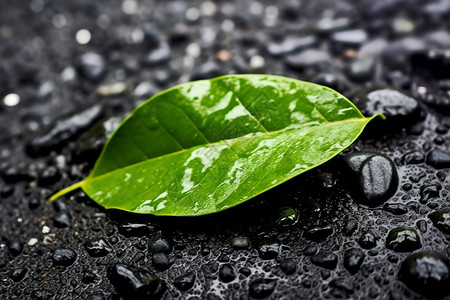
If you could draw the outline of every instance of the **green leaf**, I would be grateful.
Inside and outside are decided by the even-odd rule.
[[[371,118],[365,118],[351,102],[340,94],[326,87],[285,77],[268,75],[230,75],[208,80],[196,81],[176,86],[154,96],[140,106],[124,121],[107,142],[90,175],[84,180],[51,196],[53,200],[77,188],[81,188],[96,202],[106,208],[114,208],[137,213],[177,216],[193,216],[214,213],[237,205],[259,194],[327,161],[347,147],[357,138]]]

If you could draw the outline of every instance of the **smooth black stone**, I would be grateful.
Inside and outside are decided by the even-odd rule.
[[[149,243],[149,252],[152,253],[168,253],[172,252],[173,247],[172,243],[169,239],[169,238],[162,236],[164,237],[156,237],[151,239]]]
[[[367,114],[375,114],[380,113],[384,114],[388,122],[400,127],[405,127],[405,124],[409,124],[414,123],[421,118],[420,113],[420,106],[416,100],[401,93],[395,90],[389,89],[382,89],[373,91],[367,94],[364,110]]]
[[[51,96],[54,90],[55,85],[54,84],[52,81],[45,81],[40,85],[38,89],[34,95],[34,98],[39,101],[43,101],[48,100]]]
[[[363,151],[359,152],[355,152],[348,154],[344,156],[344,162],[346,166],[354,175],[358,175],[362,165],[367,159],[373,156],[377,155],[377,153],[368,151]]]
[[[434,226],[436,227],[441,231],[446,234],[450,234],[450,208],[444,208],[437,211],[430,213],[428,216],[431,220]]]
[[[280,264],[280,269],[287,275],[291,275],[295,273],[297,269],[297,264],[295,260],[290,258],[286,258],[282,260]]]
[[[38,181],[39,185],[44,186],[52,185],[53,184],[59,181],[61,177],[61,174],[57,168],[53,166],[51,166],[47,168],[43,170],[43,171],[40,175]]]
[[[258,279],[252,280],[249,284],[249,295],[254,298],[257,299],[263,299],[268,297],[272,294],[275,289],[277,284],[277,279],[259,278]]]
[[[411,228],[395,228],[390,231],[387,237],[386,242],[386,247],[393,250],[397,252],[411,252],[418,249],[422,247],[421,240],[419,235],[415,229]]]
[[[77,257],[77,253],[74,250],[66,248],[59,248],[61,249],[56,249],[53,254],[52,260],[54,265],[68,266],[72,265],[75,261]]]
[[[76,63],[76,67],[81,76],[89,80],[96,82],[103,78],[106,72],[106,67],[107,67],[105,59],[101,55],[92,52],[88,52],[81,55],[77,58]]]
[[[346,250],[344,254],[344,259],[343,263],[345,268],[352,274],[353,274],[357,273],[361,266],[365,258],[365,254],[364,253],[361,249],[357,248],[352,248],[347,250]]]
[[[259,257],[264,260],[270,260],[276,258],[279,254],[280,249],[280,245],[275,241],[262,241],[258,246]]]
[[[315,49],[309,49],[301,52],[297,54],[292,54],[285,57],[285,62],[288,67],[298,71],[302,71],[307,68],[319,68],[328,64],[331,60],[329,53],[321,50]]]
[[[393,87],[401,89],[408,89],[411,85],[411,77],[408,75],[402,72],[397,70],[398,71],[393,71],[386,74],[386,78],[387,80]]]
[[[347,298],[354,293],[354,290],[353,283],[347,279],[342,278],[338,278],[330,281],[330,288],[331,286],[333,290],[332,292],[335,297],[340,298]]]
[[[375,60],[372,58],[358,58],[350,63],[347,68],[347,74],[349,78],[357,82],[364,82],[369,80],[373,77],[375,69]]]
[[[28,142],[26,149],[28,154],[34,157],[48,154],[52,150],[58,149],[65,145],[66,142],[74,139],[98,120],[103,115],[103,108],[99,104],[94,106],[73,115],[59,119],[51,126]]]
[[[299,218],[299,214],[297,210],[292,208],[287,207],[285,208],[280,208],[278,217],[276,221],[277,224],[281,226],[290,226],[294,225],[298,222]]]
[[[155,269],[160,271],[164,271],[168,269],[171,265],[172,263],[169,258],[165,253],[157,252],[158,253],[153,253],[152,258],[152,262]]]
[[[14,194],[15,189],[13,188],[15,187],[10,185],[6,185],[2,187],[0,191],[0,197],[3,198],[7,198]]]
[[[38,198],[34,197],[29,199],[28,204],[30,209],[35,209],[39,207],[40,206],[40,202]]]
[[[179,290],[184,291],[188,290],[193,287],[196,279],[196,275],[195,272],[191,271],[183,275],[181,275],[175,278],[174,282],[174,286],[179,289]]]
[[[150,230],[147,224],[133,223],[127,223],[125,224],[120,224],[118,228],[120,234],[124,235],[126,237],[143,237],[149,234]]]
[[[336,268],[338,261],[338,257],[335,253],[329,252],[325,253],[323,253],[312,256],[310,259],[313,264],[323,268],[329,269],[331,270]]]
[[[16,240],[10,240],[7,244],[9,251],[13,256],[16,256],[22,253],[23,249],[23,244],[20,242]]]
[[[344,226],[343,231],[345,235],[346,236],[350,236],[356,231],[358,227],[358,223],[357,220],[353,219],[348,219],[350,220],[347,220]]]
[[[358,47],[362,45],[363,43],[367,41],[368,37],[367,33],[364,30],[360,29],[355,29],[353,30],[348,30],[344,31],[336,32],[332,34],[331,39],[332,40],[334,44],[336,44],[340,46],[347,46]]]
[[[144,269],[125,264],[117,263],[109,266],[107,272],[108,278],[117,291],[124,295],[128,295],[137,299],[160,299],[164,294],[166,290],[166,284],[155,275]]]
[[[367,159],[361,166],[359,173],[359,182],[362,194],[365,198],[359,197],[358,198],[362,203],[372,207],[380,204],[386,201],[396,192],[398,185],[398,176],[395,164],[388,157],[378,154]]]
[[[19,282],[24,278],[28,271],[26,268],[17,268],[13,270],[12,271],[10,274],[10,278],[15,282]]]
[[[222,71],[218,65],[213,61],[207,61],[199,66],[195,69],[193,71],[191,76],[191,80],[197,80],[208,79],[222,75]]]
[[[383,210],[384,210],[391,213],[395,215],[402,215],[407,213],[408,211],[408,210],[407,206],[401,203],[387,203],[383,206]]]
[[[416,225],[420,232],[425,233],[427,232],[427,226],[428,228],[427,221],[425,220],[418,220],[416,223]]]
[[[290,37],[285,39],[279,43],[267,43],[266,49],[269,54],[273,56],[280,56],[288,54],[296,51],[314,46],[317,42],[317,38],[314,36],[306,36],[304,37]]]
[[[240,236],[239,237],[235,237],[231,239],[230,243],[232,248],[235,250],[246,250],[250,248],[251,243],[249,238]]]
[[[86,250],[91,257],[102,257],[107,255],[113,251],[113,250],[109,244],[104,240],[102,239],[98,239],[100,240],[89,241],[84,243],[84,246]]]
[[[439,149],[434,149],[428,153],[426,163],[431,166],[438,169],[445,168],[450,168],[450,153],[446,151]]]
[[[333,227],[330,225],[326,225],[322,226],[312,226],[307,229],[304,234],[304,237],[309,240],[315,241],[319,241],[324,240],[334,232]]]
[[[342,75],[336,73],[322,72],[312,79],[312,82],[329,87],[340,92],[342,92],[347,88],[348,84],[348,82],[344,79]]]
[[[66,228],[71,226],[71,217],[68,212],[60,212],[53,217],[53,223],[55,227],[62,228]]]
[[[403,154],[401,160],[403,164],[408,165],[413,164],[417,164],[424,163],[425,159],[425,155],[421,152],[417,151],[413,151]]]
[[[377,244],[378,237],[374,234],[372,230],[368,230],[362,234],[359,239],[358,242],[361,247],[365,249],[370,249],[374,248]]]
[[[319,250],[317,246],[318,245],[311,245],[307,247],[302,251],[304,255],[309,256],[316,255]]]
[[[420,202],[423,203],[427,203],[429,199],[439,197],[440,191],[442,188],[442,186],[438,183],[434,184],[432,184],[422,185],[420,188]]]
[[[427,297],[434,298],[440,298],[450,294],[450,264],[447,257],[437,252],[431,251],[424,251],[409,255],[402,263],[398,275],[399,279],[411,289]]]
[[[222,282],[227,283],[228,283],[232,281],[236,278],[236,274],[233,268],[230,264],[223,264],[219,269],[219,278]]]
[[[155,49],[151,51],[148,55],[144,57],[144,61],[143,59],[144,64],[151,66],[167,62],[171,57],[171,50],[169,44],[165,42],[161,42],[158,48]]]
[[[418,53],[426,49],[427,47],[424,41],[421,39],[413,37],[407,37],[400,40],[390,43],[383,53],[383,57],[384,65],[392,69],[403,70],[407,70],[410,66],[409,62],[410,58],[413,54]]]
[[[98,280],[98,276],[94,273],[88,270],[86,270],[83,275],[82,280],[83,283],[88,284],[94,283]]]

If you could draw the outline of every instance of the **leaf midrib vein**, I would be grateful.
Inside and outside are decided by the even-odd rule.
[[[275,135],[286,132],[298,130],[299,131],[306,128],[300,128],[290,128],[288,129],[284,128],[280,130],[272,131],[266,133],[260,132],[253,133],[238,137],[233,139],[223,140],[211,143],[210,144],[198,145],[191,148],[181,149],[181,150],[143,161],[120,168],[107,173],[102,174],[94,177],[88,177],[84,180],[79,183],[83,185],[92,181],[95,181],[103,177],[106,177],[117,172],[131,168],[141,164],[147,163],[153,161],[193,150],[196,148],[207,146],[211,146],[225,144],[233,144],[237,141],[255,137],[255,134],[259,133],[263,135]],[[318,126],[327,126],[342,123],[365,122],[370,121],[373,117],[369,118],[360,118],[343,120],[325,123],[322,123]]]

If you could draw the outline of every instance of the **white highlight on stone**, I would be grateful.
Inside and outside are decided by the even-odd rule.
[[[75,37],[77,42],[82,45],[89,43],[89,40],[90,42],[92,36],[91,35],[90,31],[86,29],[80,29],[76,34],[76,36]]]
[[[20,99],[19,95],[18,95],[14,93],[10,93],[4,97],[4,103],[6,106],[10,106],[10,107],[18,105],[20,103]]]

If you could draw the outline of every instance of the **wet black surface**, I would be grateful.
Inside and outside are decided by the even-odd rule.
[[[380,1],[198,1],[22,1],[2,1],[0,10],[0,299],[134,299],[149,297],[168,299],[322,299],[326,298],[395,299],[450,298],[449,282],[450,228],[449,210],[450,124],[450,4],[449,0],[427,1],[384,0]],[[383,111],[388,120],[373,122],[356,143],[335,159],[235,208],[214,215],[194,218],[160,218],[104,210],[78,191],[55,203],[46,201],[51,194],[85,177],[94,163],[103,143],[122,119],[145,99],[157,92],[179,83],[230,73],[270,73],[316,82],[337,89],[368,114]],[[351,163],[348,157],[361,157]]]

